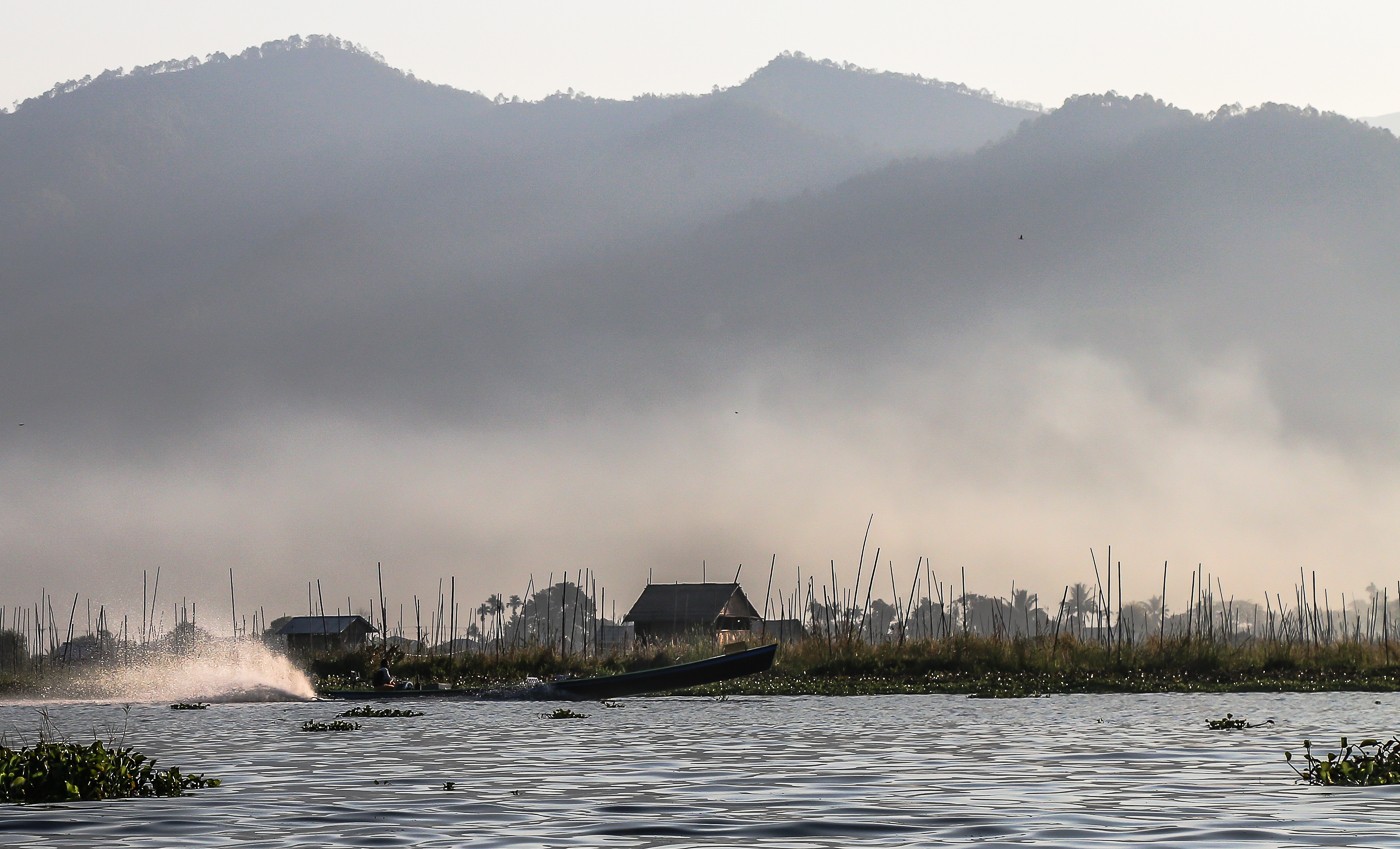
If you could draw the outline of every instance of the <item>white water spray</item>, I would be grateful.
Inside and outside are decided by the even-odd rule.
[[[135,703],[158,702],[223,703],[265,701],[297,701],[315,698],[315,690],[307,676],[285,657],[258,643],[245,642],[208,642],[194,650],[176,655],[160,654],[124,663],[85,667],[63,680],[45,688],[45,697],[119,701]]]

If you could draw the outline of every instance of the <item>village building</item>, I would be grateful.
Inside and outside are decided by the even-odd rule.
[[[623,621],[634,626],[637,640],[644,642],[705,636],[717,639],[721,643],[741,642],[756,637],[763,620],[737,583],[648,584]]]
[[[764,621],[761,625],[761,636],[767,639],[776,640],[780,642],[797,642],[806,638],[807,632],[803,622],[799,619],[790,618],[788,619],[775,619]]]
[[[601,622],[598,627],[598,649],[603,652],[625,652],[632,648],[636,640],[635,626],[630,622],[619,624],[608,622]]]
[[[308,653],[331,651],[351,650],[363,647],[368,641],[369,635],[379,632],[365,617],[357,615],[343,616],[302,616],[290,617],[275,632],[285,638],[287,647],[290,651]]]

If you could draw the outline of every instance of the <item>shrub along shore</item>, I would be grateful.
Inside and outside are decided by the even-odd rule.
[[[1364,641],[1305,642],[1278,640],[1169,637],[1113,644],[1066,635],[1030,637],[968,634],[875,643],[854,639],[807,638],[783,643],[769,672],[688,691],[700,695],[853,695],[943,693],[988,697],[1017,697],[1061,693],[1313,691],[1400,691],[1400,642]],[[583,655],[537,645],[494,651],[406,655],[396,648],[389,649],[393,674],[422,685],[484,690],[511,687],[531,678],[546,679],[561,675],[591,677],[654,668],[711,656],[722,651],[712,639],[696,638],[688,641],[637,647],[625,652]],[[320,690],[366,688],[384,650],[369,645],[358,650],[294,658]],[[0,675],[0,694],[36,698],[77,689],[95,670],[88,664],[53,664],[41,669]]]
[[[1065,637],[1000,637],[961,635],[941,638],[871,644],[857,640],[835,641],[814,638],[782,643],[771,671],[686,692],[708,695],[826,695],[947,693],[989,697],[1015,697],[1059,693],[1082,693],[1400,690],[1400,647],[1364,642],[1308,643],[1248,640],[1235,643],[1177,637],[1116,646]],[[527,676],[547,678],[563,674],[585,677],[621,673],[703,658],[719,651],[711,640],[695,640],[599,656],[562,655],[549,648],[529,647],[494,653],[393,658],[394,673],[401,678],[471,689],[489,689],[521,683]],[[366,650],[308,660],[308,668],[321,688],[361,687],[377,664],[378,654]]]

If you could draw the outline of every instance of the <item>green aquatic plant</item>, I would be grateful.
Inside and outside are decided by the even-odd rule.
[[[361,706],[342,712],[339,716],[344,717],[367,718],[406,718],[423,716],[424,712],[388,708],[384,709],[377,709],[366,706]]]
[[[1256,728],[1274,724],[1274,719],[1269,719],[1261,723],[1248,723],[1244,718],[1237,718],[1228,712],[1224,717],[1219,719],[1207,720],[1207,727],[1212,730],[1237,730],[1249,728]]]
[[[543,718],[556,719],[581,719],[588,718],[587,714],[578,713],[567,708],[559,708],[549,713],[543,713],[539,715]]]
[[[1232,713],[1227,713],[1224,718],[1207,720],[1207,725],[1210,730],[1239,730],[1249,728],[1256,728],[1274,724],[1274,719],[1269,719],[1261,723],[1249,723],[1245,719],[1234,717]]]
[[[157,770],[154,760],[129,748],[109,748],[98,740],[89,745],[47,742],[16,750],[0,746],[0,801],[39,803],[97,800],[126,797],[166,797],[183,795],[184,790],[219,786],[220,780],[198,774],[182,775],[179,769]]]
[[[175,710],[203,710],[209,708],[209,703],[175,703],[170,705],[170,709]]]
[[[1370,737],[1357,744],[1349,744],[1346,737],[1341,737],[1341,752],[1328,752],[1324,758],[1313,755],[1310,740],[1303,740],[1303,767],[1295,764],[1292,751],[1285,751],[1285,760],[1298,776],[1307,783],[1321,785],[1370,786],[1400,784],[1400,739],[1393,737],[1385,742]]]
[[[1235,730],[1247,728],[1247,721],[1241,718],[1234,718],[1232,713],[1227,713],[1225,717],[1220,719],[1207,720],[1208,728],[1212,730]]]
[[[359,723],[349,722],[338,720],[334,720],[328,723],[317,722],[309,720],[304,722],[301,727],[301,731],[308,732],[345,731],[357,730],[361,727]]]

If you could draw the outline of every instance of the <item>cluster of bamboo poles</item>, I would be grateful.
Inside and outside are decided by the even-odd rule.
[[[383,568],[378,564],[379,597],[360,609],[368,612],[368,620],[386,642],[390,641],[413,654],[455,656],[470,652],[502,654],[528,646],[545,646],[556,650],[562,655],[594,655],[618,647],[612,632],[616,618],[616,599],[611,620],[598,614],[608,602],[607,592],[590,568],[565,573],[557,584],[553,572],[542,589],[537,588],[532,574],[522,596],[493,594],[473,609],[464,610],[457,596],[456,578],[439,579],[437,597],[429,607],[425,624],[423,599],[416,595],[411,598],[412,619],[408,619],[408,605],[399,603],[397,620],[389,618],[389,603],[383,591]],[[319,615],[315,607],[309,603],[309,615]],[[326,615],[323,603],[318,610],[323,619]],[[347,616],[352,605],[346,598]],[[512,612],[508,620],[504,614],[508,608]]]
[[[820,639],[829,645],[934,640],[974,634],[995,638],[1044,637],[1097,641],[1112,649],[1141,643],[1152,637],[1235,643],[1248,640],[1320,646],[1348,642],[1390,645],[1393,627],[1389,607],[1400,602],[1390,602],[1387,589],[1370,588],[1365,600],[1340,595],[1341,608],[1302,570],[1290,596],[1265,593],[1263,605],[1226,595],[1222,581],[1199,566],[1191,570],[1186,609],[1171,614],[1165,605],[1170,569],[1162,563],[1162,593],[1147,602],[1123,602],[1123,566],[1108,553],[1108,567],[1101,571],[1096,552],[1089,551],[1095,582],[1066,585],[1057,607],[1042,607],[1038,596],[1012,585],[1009,599],[968,593],[966,569],[960,569],[957,583],[941,581],[928,558],[919,558],[906,593],[899,592],[893,561],[880,568],[880,548],[867,564],[868,525],[852,583],[843,586],[835,561],[830,561],[829,584],[799,570],[792,591],[773,590],[776,555],[770,563],[759,637]],[[415,654],[507,653],[526,647],[545,647],[564,655],[596,655],[623,649],[629,642],[617,617],[615,595],[611,616],[602,616],[609,597],[591,569],[580,569],[537,588],[532,575],[522,596],[493,594],[475,608],[461,609],[455,579],[439,580],[437,597],[427,609],[419,596],[398,605],[397,621],[391,621],[382,565],[378,566],[379,594],[360,608],[382,639]],[[104,606],[87,601],[85,636],[109,656],[131,658],[173,649],[172,635],[184,628],[196,633],[196,605],[183,599],[171,607],[173,629],[167,633],[165,613],[159,610],[160,569],[150,584],[144,571],[139,631],[125,614],[117,627]],[[78,595],[73,596],[65,627],[45,591],[37,603],[0,608],[0,674],[43,659],[71,660],[79,642]],[[233,639],[262,638],[269,622],[262,607],[240,618],[230,569],[229,596]],[[318,579],[307,588],[307,615],[329,618]],[[887,572],[892,602],[877,597],[875,587],[880,572]],[[345,616],[353,615],[351,598],[345,597]]]
[[[98,603],[95,612],[92,598],[86,601],[86,630],[80,635],[77,613],[81,594],[75,592],[65,626],[54,610],[52,595],[41,589],[40,599],[32,605],[0,606],[0,672],[16,673],[23,668],[42,664],[47,660],[65,662],[92,659],[94,655],[119,662],[139,660],[157,652],[183,652],[198,642],[197,603],[185,598],[171,604],[171,626],[167,631],[165,612],[158,607],[161,571],[158,567],[153,575],[142,570],[142,606],[139,630],[134,627],[129,614],[123,614],[119,625],[110,617],[105,604]],[[245,617],[242,627],[232,629],[235,640],[259,633],[259,613],[254,612],[251,630]],[[233,573],[230,569],[230,598],[233,599]],[[238,621],[235,605],[234,622]]]

